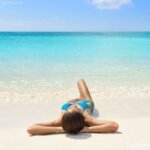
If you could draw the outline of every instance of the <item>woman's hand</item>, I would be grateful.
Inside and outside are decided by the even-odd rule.
[[[89,127],[85,126],[80,132],[84,133],[88,133],[89,131]]]

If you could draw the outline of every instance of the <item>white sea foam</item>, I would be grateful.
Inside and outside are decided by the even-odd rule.
[[[22,80],[18,81],[10,81],[8,82],[0,81],[0,103],[38,103],[42,102],[45,103],[51,101],[60,99],[61,100],[65,99],[65,100],[77,97],[79,97],[79,95],[77,87],[69,84],[64,84],[64,81],[61,81],[57,80],[52,82],[45,80],[37,80],[33,81]],[[94,99],[108,99],[127,98],[150,98],[150,86],[140,85],[136,86],[130,85],[119,86],[111,85],[103,85],[99,86],[93,86],[89,88],[92,95]]]

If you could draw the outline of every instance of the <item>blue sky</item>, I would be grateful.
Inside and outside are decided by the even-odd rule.
[[[0,0],[0,31],[150,31],[150,0]]]

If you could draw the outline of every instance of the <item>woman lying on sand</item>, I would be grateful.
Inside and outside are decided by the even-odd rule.
[[[37,123],[30,126],[27,130],[28,133],[32,135],[42,135],[56,133],[65,133],[76,134],[80,132],[93,133],[106,133],[113,132],[117,131],[118,127],[119,127],[117,123],[113,121],[99,120],[93,117],[92,115],[94,108],[94,102],[89,91],[87,86],[84,80],[82,79],[77,82],[77,84],[79,89],[80,97],[80,98],[73,99],[64,104],[61,108],[61,114],[59,118],[53,121],[52,121],[45,123]]]

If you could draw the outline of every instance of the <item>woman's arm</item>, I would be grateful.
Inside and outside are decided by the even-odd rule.
[[[58,120],[52,120],[54,121],[44,122],[32,124],[34,125],[47,126],[52,126],[56,127],[61,126],[61,122]]]
[[[30,134],[35,135],[41,135],[45,134],[58,133],[64,133],[64,131],[62,127],[61,126],[61,120],[64,113],[62,110],[60,117],[57,119],[53,121],[42,123],[38,123],[34,124],[27,128],[27,132]]]
[[[64,133],[65,132],[62,127],[52,127],[37,125],[33,125],[31,126],[27,129],[27,132],[32,135],[44,135],[49,134],[60,133]]]
[[[83,130],[81,130],[81,132],[90,133],[107,133],[116,132],[118,128],[118,124],[113,124],[113,125],[109,123],[104,123],[106,124],[101,125],[86,127],[85,126]]]
[[[115,121],[100,120],[93,118],[95,117],[91,117],[85,120],[87,125],[90,127],[86,127],[81,131],[84,132],[99,133],[104,133],[113,132],[117,131],[119,127],[118,123],[114,122]]]
[[[60,117],[57,119],[52,121],[46,122],[36,123],[32,125],[36,125],[47,126],[52,126],[57,127],[61,126],[61,123],[62,117],[64,113],[62,110]]]

